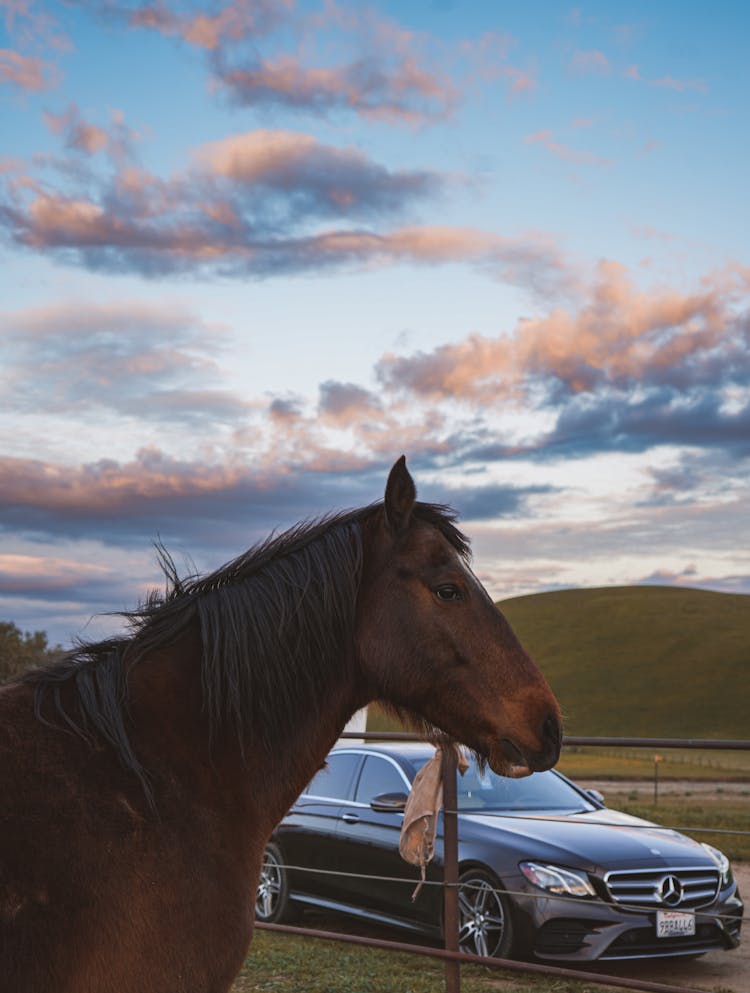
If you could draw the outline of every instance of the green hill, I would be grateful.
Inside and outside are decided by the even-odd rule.
[[[542,668],[563,708],[568,735],[727,738],[750,738],[750,596],[656,586],[639,586],[559,591],[507,599],[498,604],[528,651]]]

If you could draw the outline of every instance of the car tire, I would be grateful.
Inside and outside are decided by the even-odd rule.
[[[255,902],[255,917],[257,921],[265,923],[279,923],[290,918],[290,910],[288,876],[281,850],[275,842],[269,842],[265,847]]]
[[[498,879],[486,870],[471,867],[459,875],[459,904],[459,947],[461,951],[490,957],[508,958],[511,954],[514,942],[514,928],[509,898],[502,890]]]

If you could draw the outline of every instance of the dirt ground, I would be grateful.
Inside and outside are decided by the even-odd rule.
[[[606,802],[607,796],[615,793],[619,796],[634,792],[647,802],[653,795],[653,785],[651,781],[642,779],[638,780],[579,779],[575,781],[581,786],[596,789],[604,795]],[[659,797],[671,795],[717,796],[717,782],[709,780],[660,779],[658,786]],[[747,779],[735,781],[722,781],[719,792],[729,795],[746,795],[750,789]]]

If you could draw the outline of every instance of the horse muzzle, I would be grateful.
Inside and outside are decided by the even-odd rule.
[[[522,744],[507,737],[500,740],[496,747],[492,748],[489,755],[489,764],[496,773],[511,778],[520,778],[529,775],[533,772],[544,771],[553,767],[559,759],[562,741],[562,725],[558,714],[550,712],[542,723],[539,735],[540,749],[533,750]]]

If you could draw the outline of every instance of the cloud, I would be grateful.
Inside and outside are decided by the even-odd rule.
[[[669,75],[662,77],[650,81],[650,85],[673,90],[677,92],[694,91],[702,93],[707,93],[709,88],[705,80],[699,79],[678,79]]]
[[[319,114],[348,110],[369,118],[416,124],[442,117],[451,112],[457,100],[457,91],[448,78],[423,68],[412,58],[399,58],[392,66],[384,65],[382,56],[364,55],[344,65],[333,68],[305,66],[295,55],[281,54],[274,59],[259,59],[250,66],[229,64],[223,60],[215,60],[214,73],[221,88],[226,91],[234,103],[244,106],[272,104]]]
[[[571,70],[579,74],[608,74],[611,70],[611,65],[607,56],[601,50],[576,50],[573,54],[569,63]]]
[[[156,31],[204,51],[214,88],[239,106],[278,106],[318,114],[350,112],[369,118],[412,124],[440,119],[453,110],[459,93],[448,75],[439,68],[439,61],[426,53],[431,39],[404,29],[395,22],[367,8],[346,8],[330,1],[317,11],[304,12],[290,2],[273,3],[269,0],[239,0],[229,5],[210,4],[199,14],[185,4],[160,2],[156,3],[116,4],[107,2],[96,4],[104,13],[124,19],[131,28]]]
[[[536,444],[537,451],[545,457],[577,456],[597,451],[625,451],[640,452],[664,445],[672,445],[732,451],[738,459],[750,457],[750,401],[742,410],[727,412],[722,410],[720,397],[713,391],[684,392],[666,388],[651,388],[641,396],[632,394],[583,396],[574,398],[561,406],[554,430],[544,436]]]
[[[14,43],[13,47],[0,48],[0,87],[4,84],[29,93],[36,93],[52,89],[58,85],[62,78],[62,73],[56,63],[49,61],[48,56],[52,53],[58,55],[71,47],[69,40],[59,29],[53,17],[33,0],[0,0],[0,14],[4,15],[6,37]]]
[[[705,277],[699,290],[688,294],[660,287],[647,291],[636,288],[624,266],[602,261],[585,300],[577,311],[557,308],[540,317],[520,321],[513,332],[495,337],[472,335],[462,341],[410,356],[386,354],[375,369],[382,386],[395,395],[437,405],[449,401],[480,406],[486,415],[514,408],[554,417],[554,425],[538,432],[523,450],[538,457],[584,454],[589,451],[642,450],[661,444],[729,447],[739,454],[750,454],[750,393],[745,389],[750,375],[750,324],[747,285],[742,273],[733,269]],[[477,457],[491,457],[477,431]]]
[[[557,489],[552,485],[518,486],[510,484],[490,484],[478,485],[473,481],[464,487],[459,488],[438,486],[435,495],[431,495],[432,500],[460,508],[462,520],[492,520],[511,517],[516,519],[524,517],[528,514],[527,504],[530,498],[554,493]]]
[[[275,528],[328,511],[371,501],[382,495],[387,468],[379,462],[356,460],[340,452],[331,452],[329,457],[313,459],[311,465],[295,466],[278,457],[249,465],[234,461],[206,463],[199,459],[177,459],[154,447],[140,450],[131,461],[104,459],[81,465],[66,465],[31,459],[0,458],[0,525],[16,533],[56,540],[91,539],[126,548],[144,548],[159,535],[166,541],[202,558],[236,555]]]
[[[89,156],[93,156],[100,152],[106,152],[115,162],[128,163],[133,159],[134,145],[140,138],[137,132],[127,126],[121,112],[113,112],[108,127],[102,127],[85,120],[76,104],[71,104],[66,111],[56,114],[45,112],[43,116],[45,123],[52,133],[59,135],[63,138],[65,148]]]
[[[612,166],[613,161],[599,156],[587,150],[572,148],[555,140],[551,130],[541,130],[523,137],[524,142],[528,144],[538,144],[559,159],[578,165],[592,165],[602,167]]]
[[[691,79],[682,79],[673,77],[669,74],[656,78],[647,78],[643,76],[637,64],[631,64],[624,71],[625,77],[638,82],[642,82],[650,86],[680,92],[692,91],[706,94],[709,90],[707,82],[701,78]]]
[[[57,115],[45,112],[44,116],[45,122],[54,133],[64,134],[66,147],[80,150],[91,156],[106,147],[108,143],[108,135],[104,129],[86,122],[81,116],[78,108],[72,105],[67,112]]]
[[[211,60],[212,70],[220,88],[238,105],[275,105],[316,114],[353,112],[363,117],[393,123],[422,124],[441,119],[453,111],[459,99],[459,93],[449,74],[443,71],[437,58],[426,51],[434,42],[428,36],[404,29],[397,23],[368,8],[343,7],[331,1],[320,11],[306,16],[298,14],[289,21],[300,37],[297,51],[286,48],[267,53],[238,51],[228,46],[215,52]]]
[[[330,209],[333,213],[389,212],[401,209],[409,196],[419,197],[438,192],[444,182],[436,174],[426,171],[392,173],[357,150],[323,145],[308,134],[286,131],[259,130],[234,136],[203,146],[194,157],[211,175],[232,182],[237,190],[258,189],[279,191],[293,198],[296,210],[304,200],[309,210]]]
[[[319,388],[319,414],[332,422],[343,426],[354,423],[359,423],[364,419],[382,416],[383,411],[381,402],[375,394],[355,384],[338,382],[330,380],[321,384]]]
[[[36,92],[51,89],[59,83],[59,77],[57,71],[53,65],[36,56],[27,56],[10,49],[0,49],[0,84],[11,85],[25,91]]]
[[[12,312],[0,312],[0,327],[5,345],[6,359],[1,378],[10,411],[23,415],[40,411],[74,417],[92,410],[107,410],[128,416],[136,413],[153,421],[212,424],[218,421],[235,420],[248,412],[249,404],[221,388],[222,374],[214,356],[221,347],[224,331],[219,325],[202,320],[178,301],[166,300],[160,303],[99,303],[76,301]]]
[[[692,294],[661,288],[641,292],[633,283],[624,265],[602,260],[584,301],[577,312],[559,308],[541,317],[520,321],[513,335],[490,338],[474,335],[457,344],[450,344],[413,357],[385,356],[377,370],[384,385],[434,396],[474,396],[488,399],[497,389],[510,389],[539,378],[553,380],[571,394],[591,391],[600,386],[632,386],[645,383],[673,386],[712,385],[720,374],[725,381],[742,381],[750,369],[750,346],[746,317],[737,314],[733,304],[738,300],[747,305],[747,292],[741,276],[727,273],[705,278],[703,288]]]
[[[253,465],[227,461],[208,464],[198,460],[176,460],[157,448],[142,449],[132,461],[101,460],[81,465],[64,465],[40,460],[0,458],[0,526],[31,537],[34,541],[86,539],[124,548],[146,548],[157,536],[202,558],[235,555],[276,528],[324,513],[368,504],[382,497],[388,469],[400,452],[402,439],[392,439],[387,454],[368,458],[332,450],[304,465],[269,459]],[[454,506],[464,519],[481,520],[526,516],[528,500],[554,492],[549,485],[480,484],[469,478],[459,485],[424,484],[422,498]],[[8,554],[0,557],[0,592],[12,592],[15,576],[19,595],[40,588],[42,571],[37,558]],[[46,589],[62,590],[97,581],[97,569],[76,569],[60,560],[50,573]],[[406,444],[410,466],[417,476],[434,466],[433,460]]]
[[[80,169],[80,162],[56,164],[62,176],[57,186],[16,164],[0,175],[6,193],[0,201],[0,222],[13,242],[64,261],[107,272],[134,272],[149,276],[180,274],[266,277],[291,273],[412,262],[428,264],[468,263],[495,277],[545,297],[569,292],[576,279],[559,246],[548,236],[533,232],[511,237],[471,228],[411,224],[382,228],[389,217],[409,214],[415,204],[437,196],[459,180],[427,170],[389,170],[357,150],[327,145],[304,133],[281,130],[261,130],[231,136],[195,149],[189,168],[165,180],[127,161],[115,161],[112,176]],[[77,119],[68,111],[53,123],[66,135]]]
[[[60,29],[58,24],[46,8],[40,9],[40,4],[35,0],[0,0],[0,11],[3,11],[6,30],[9,36],[14,37],[23,48],[45,48],[60,52],[68,51],[72,47],[69,39]]]
[[[64,593],[68,596],[85,594],[90,597],[92,588],[111,577],[106,567],[89,563],[81,563],[64,558],[0,553],[0,594],[17,596],[40,595],[53,593],[57,595]]]
[[[195,12],[177,3],[171,4],[159,0],[155,2],[138,2],[131,4],[99,4],[105,11],[116,12],[127,20],[131,27],[153,30],[164,35],[178,38],[187,43],[208,51],[214,51],[223,45],[249,38],[260,38],[284,21],[292,7],[292,3],[287,0],[235,0],[229,4],[206,4],[206,9]]]
[[[432,171],[390,171],[354,150],[325,145],[303,133],[265,130],[232,136],[196,149],[190,168],[165,180],[131,164],[119,164],[113,175],[101,177],[64,168],[59,186],[16,171],[4,175],[5,197],[0,206],[0,217],[14,242],[95,268],[153,273],[194,270],[267,274],[277,267],[302,268],[313,267],[309,253],[322,247],[324,260],[336,252],[336,240],[345,258],[353,253],[350,238],[358,239],[354,224],[406,210],[413,202],[440,192],[446,180]]]

